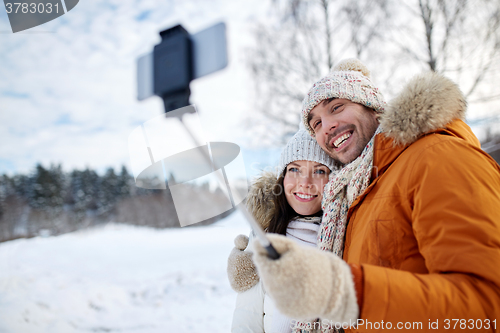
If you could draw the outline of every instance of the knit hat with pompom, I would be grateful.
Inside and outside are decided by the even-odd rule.
[[[382,95],[370,80],[370,73],[363,63],[356,59],[345,59],[336,65],[328,75],[315,83],[304,99],[302,104],[302,120],[305,127],[310,134],[314,137],[314,132],[308,122],[308,117],[311,110],[321,102],[326,99],[335,98],[346,99],[373,109],[378,113],[383,113],[386,104]]]

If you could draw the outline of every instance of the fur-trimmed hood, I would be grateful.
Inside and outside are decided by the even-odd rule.
[[[264,229],[268,227],[271,219],[275,211],[275,207],[273,199],[274,195],[273,192],[274,188],[277,183],[277,177],[275,173],[271,172],[263,172],[259,177],[254,180],[247,196],[246,201],[247,208],[257,221]]]
[[[457,85],[447,78],[439,74],[433,72],[429,72],[418,75],[408,82],[399,95],[388,103],[386,110],[380,117],[380,123],[382,130],[386,136],[392,138],[397,145],[407,145],[412,143],[424,134],[443,128],[449,123],[456,119],[465,120],[466,106],[465,98]]]

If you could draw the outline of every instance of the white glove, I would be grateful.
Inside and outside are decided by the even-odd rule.
[[[271,234],[267,236],[274,247],[280,255],[280,259],[274,260],[267,258],[267,252],[258,241],[252,242],[255,250],[253,259],[260,277],[266,290],[274,301],[278,309],[287,316],[298,319],[320,318],[342,323],[356,322],[359,314],[353,277],[349,265],[331,252],[322,251],[316,248],[303,247],[281,235]]]
[[[248,251],[244,251],[248,244],[249,238],[244,235],[239,235],[234,239],[235,246],[229,255],[227,271],[229,281],[233,290],[239,293],[243,292],[251,288],[258,283],[259,277],[257,274],[255,266],[252,260],[253,252]]]

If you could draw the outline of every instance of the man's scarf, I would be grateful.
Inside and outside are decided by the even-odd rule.
[[[349,208],[358,196],[361,195],[370,183],[373,164],[374,140],[375,136],[381,131],[379,127],[360,155],[356,159],[345,166],[337,172],[330,175],[329,182],[325,185],[322,203],[323,215],[322,220],[318,234],[317,247],[324,251],[330,251],[341,258],[343,256],[345,232],[347,225],[347,215]],[[300,321],[291,332],[298,333],[320,332],[324,333],[335,332],[332,328],[322,328],[319,330],[311,329],[311,322]],[[320,323],[317,319],[315,327],[321,327]]]

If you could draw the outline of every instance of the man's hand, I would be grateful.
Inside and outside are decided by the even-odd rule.
[[[266,290],[274,301],[278,309],[284,314],[290,317],[301,320],[303,319],[320,318],[342,323],[351,321],[355,322],[358,318],[359,313],[352,274],[348,264],[330,252],[321,251],[316,248],[303,247],[281,235],[267,235],[274,247],[282,256],[276,260],[269,259],[266,251],[257,240],[253,242],[255,252],[253,257],[257,270]]]
[[[259,280],[255,266],[252,260],[252,252],[248,251],[244,251],[248,245],[249,239],[246,235],[239,235],[234,239],[235,246],[229,255],[227,271],[230,284],[233,290],[240,292],[246,291],[256,285]]]

